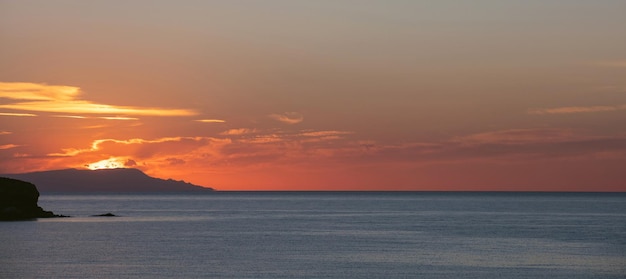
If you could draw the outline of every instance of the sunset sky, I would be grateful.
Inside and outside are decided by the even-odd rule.
[[[626,191],[626,1],[597,0],[443,1],[370,1],[366,0],[266,1],[96,1],[0,0],[0,174],[71,168],[134,167],[158,178],[172,178],[224,190],[459,190]]]

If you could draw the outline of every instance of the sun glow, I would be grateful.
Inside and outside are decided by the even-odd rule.
[[[86,165],[86,167],[92,170],[105,169],[109,169],[122,168],[126,165],[125,164],[123,160],[119,158],[112,158],[114,157],[107,159],[92,163]]]

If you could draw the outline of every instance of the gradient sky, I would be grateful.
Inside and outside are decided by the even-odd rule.
[[[626,1],[588,0],[399,1],[336,0],[330,1],[94,1],[0,0],[0,174],[68,168],[136,167],[155,177],[180,179],[220,190],[471,190],[626,191]]]

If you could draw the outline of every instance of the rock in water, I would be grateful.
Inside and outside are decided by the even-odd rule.
[[[39,193],[35,185],[31,183],[15,179],[0,177],[0,221],[21,220],[39,218],[62,217],[51,212],[43,210],[37,203],[39,195]]]
[[[112,213],[106,213],[104,214],[92,215],[92,217],[116,217],[118,216]]]

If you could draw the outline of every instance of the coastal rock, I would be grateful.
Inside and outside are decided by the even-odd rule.
[[[39,193],[35,185],[31,183],[15,179],[0,177],[0,221],[23,220],[38,218],[65,217],[60,215],[55,215],[53,212],[44,210],[37,205]]]
[[[92,217],[116,217],[118,216],[112,213],[106,213],[104,214],[92,215]]]

